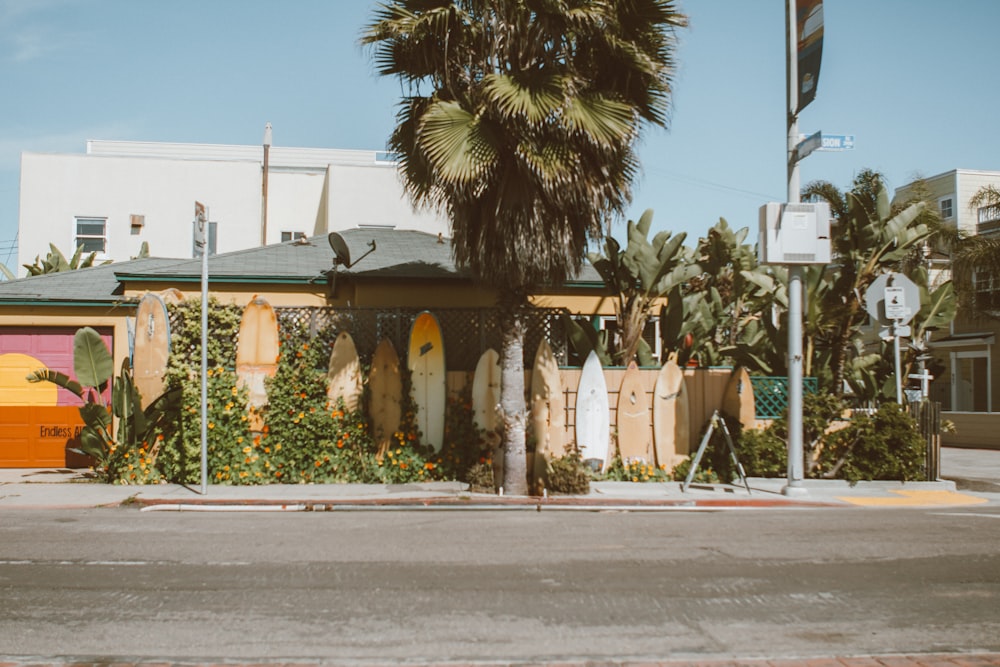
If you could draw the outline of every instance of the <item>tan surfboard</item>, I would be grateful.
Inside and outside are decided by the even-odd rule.
[[[369,407],[370,424],[373,438],[378,447],[379,457],[383,457],[391,445],[393,436],[399,429],[401,423],[403,390],[399,356],[390,340],[382,339],[377,347],[373,358],[369,379],[370,402]]]
[[[249,407],[260,408],[267,404],[267,394],[265,386],[265,379],[274,376],[277,370],[279,353],[279,338],[276,314],[271,306],[264,298],[255,296],[244,310],[240,326],[236,357],[236,366],[238,385],[249,390]],[[263,425],[257,422],[251,427],[258,427]]]
[[[360,362],[355,344],[350,334],[346,331],[340,333],[335,340],[330,357],[327,376],[327,387],[328,407],[333,408],[342,398],[346,412],[351,413],[358,409],[363,388]]]
[[[565,400],[557,361],[549,343],[543,338],[540,342],[535,356],[530,387],[530,402],[532,433],[536,442],[535,456],[533,462],[533,481],[544,484],[549,462],[565,455]]]
[[[722,407],[723,412],[738,419],[744,428],[752,428],[756,420],[755,400],[752,385],[748,371],[743,366],[734,369],[724,391]]]
[[[619,392],[617,406],[617,428],[619,453],[623,462],[630,463],[634,462],[653,463],[652,445],[650,437],[650,418],[649,401],[644,388],[641,374],[635,362],[631,362],[623,377]]]
[[[683,372],[672,355],[661,369],[657,377],[654,388],[653,409],[653,425],[655,464],[668,472],[690,454],[689,400]]]
[[[135,385],[141,396],[141,405],[144,410],[157,398],[162,395],[165,389],[165,376],[170,348],[170,326],[168,313],[164,302],[157,294],[147,293],[141,299],[137,307],[132,358],[133,377]]]
[[[502,442],[502,413],[500,409],[501,373],[499,354],[493,349],[488,349],[481,355],[474,373],[471,398],[474,421],[478,429],[483,430],[485,440],[490,449],[494,468],[494,481],[497,487],[502,486],[503,474],[501,446]]]

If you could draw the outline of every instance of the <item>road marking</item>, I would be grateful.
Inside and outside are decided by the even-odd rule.
[[[865,506],[906,506],[910,507],[946,505],[970,505],[988,503],[987,499],[951,491],[939,490],[890,490],[889,492],[901,497],[869,497],[843,496],[838,499],[851,504]]]
[[[945,516],[961,516],[976,517],[996,519],[1000,519],[1000,514],[986,513],[958,512],[929,512],[930,515]]]

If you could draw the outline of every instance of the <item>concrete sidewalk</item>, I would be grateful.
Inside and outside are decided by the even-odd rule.
[[[209,486],[204,496],[198,486],[177,485],[117,486],[95,483],[86,470],[50,470],[0,469],[0,508],[85,508],[117,506],[137,506],[147,511],[180,510],[330,511],[335,510],[404,509],[589,510],[627,509],[637,511],[712,510],[746,508],[889,507],[946,507],[1000,504],[1000,451],[953,449],[942,449],[942,480],[933,482],[861,482],[853,486],[840,480],[804,480],[802,493],[791,496],[782,495],[785,479],[749,478],[750,493],[741,485],[711,485],[693,484],[684,492],[680,482],[659,483],[593,482],[589,495],[530,498],[471,493],[466,485],[455,481],[389,485],[336,484],[326,485]]]

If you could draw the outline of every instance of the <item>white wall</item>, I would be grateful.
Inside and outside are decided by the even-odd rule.
[[[195,200],[208,205],[210,220],[219,222],[218,251],[223,253],[259,243],[260,205],[260,167],[252,162],[208,162],[71,155],[26,154],[22,155],[21,174],[18,265],[33,262],[35,256],[47,254],[50,241],[68,256],[75,250],[76,216],[87,216],[107,218],[107,251],[101,259],[126,260],[136,255],[143,241],[148,242],[152,256],[185,258],[192,256],[192,224]],[[131,233],[131,215],[145,215],[145,224],[138,236]]]
[[[36,256],[46,256],[50,241],[68,256],[75,250],[76,216],[107,218],[107,252],[100,258],[124,261],[136,255],[143,241],[148,242],[152,256],[186,258],[192,256],[192,224],[195,200],[208,206],[210,220],[218,223],[218,253],[255,247],[260,244],[263,162],[263,147],[214,145],[90,141],[87,154],[22,154],[21,171],[18,265],[33,262]],[[449,225],[441,215],[413,211],[404,193],[394,162],[380,160],[377,152],[273,147],[269,154],[267,243],[279,243],[282,232],[303,232],[310,235],[369,224],[447,234]],[[131,215],[145,215],[145,224],[138,236],[131,233]]]

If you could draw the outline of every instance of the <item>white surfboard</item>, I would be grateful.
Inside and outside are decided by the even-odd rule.
[[[595,352],[591,351],[584,363],[577,392],[576,403],[576,434],[577,442],[583,461],[596,460],[601,470],[605,470],[609,462],[609,450],[610,428],[608,391],[601,364]]]

